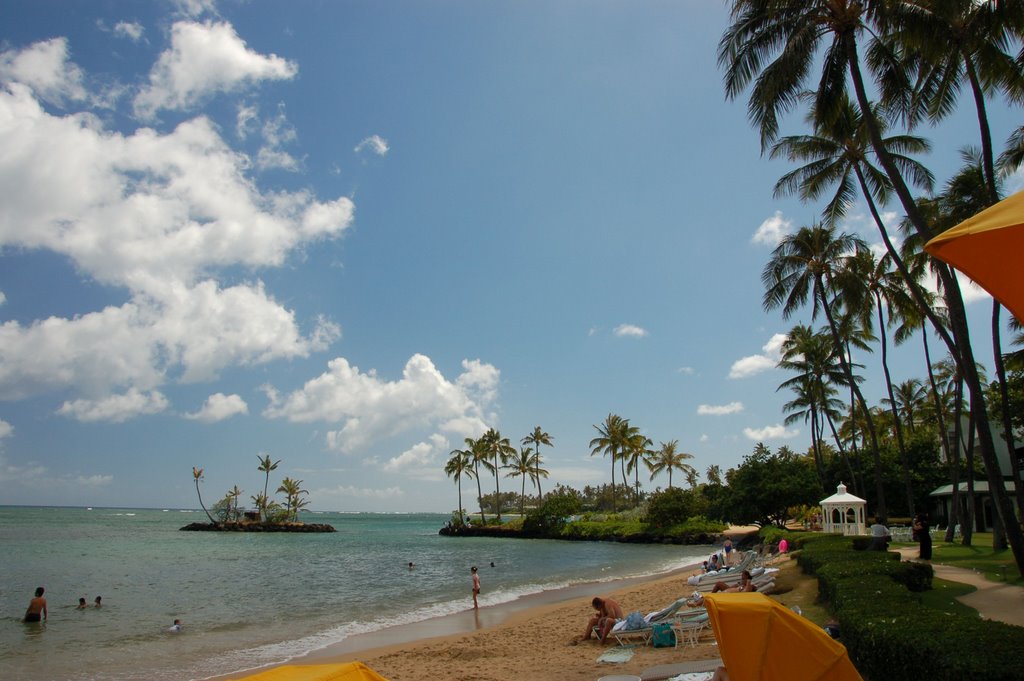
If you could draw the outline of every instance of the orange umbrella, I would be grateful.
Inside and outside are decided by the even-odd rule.
[[[1024,250],[1024,192],[1018,192],[933,238],[924,246],[927,252],[961,271],[986,290],[1019,320],[1024,320],[1024,276],[1021,261]]]
[[[250,676],[240,677],[240,681],[388,681],[361,662],[344,663],[311,665],[282,665]]]
[[[760,593],[717,593],[704,595],[704,600],[724,665],[732,681],[863,681],[850,660],[845,647],[833,639],[818,625]]]

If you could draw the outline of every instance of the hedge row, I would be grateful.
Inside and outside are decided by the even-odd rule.
[[[900,562],[898,553],[855,550],[850,538],[833,535],[815,535],[795,539],[801,551],[795,556],[803,572],[817,576],[821,600],[827,601],[841,628],[841,638],[858,670],[868,681],[959,681],[965,679],[996,681],[1024,680],[1024,668],[1020,656],[1024,648],[1024,628],[968,616],[946,613],[922,606],[920,593],[932,588],[933,569],[926,563]]]

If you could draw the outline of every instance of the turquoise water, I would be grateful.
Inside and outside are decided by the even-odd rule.
[[[21,680],[122,679],[199,679],[286,660],[357,635],[471,608],[469,566],[480,565],[483,606],[510,602],[522,596],[582,583],[664,572],[696,561],[708,552],[708,547],[653,546],[604,543],[441,537],[436,533],[449,517],[441,514],[314,514],[311,520],[333,524],[337,534],[282,534],[179,532],[181,526],[204,517],[201,511],[0,507],[0,678]],[[45,586],[50,620],[44,625],[25,625],[20,619],[36,587]],[[103,596],[103,609],[75,610],[79,596],[91,603],[96,595]],[[175,635],[166,631],[176,617],[185,621],[185,632]]]

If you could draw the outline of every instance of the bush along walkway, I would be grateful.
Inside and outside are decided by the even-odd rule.
[[[958,598],[961,603],[976,610],[983,619],[1000,621],[1024,628],[1024,587],[1004,583],[992,582],[976,571],[935,563],[931,563],[936,578],[962,583],[975,587],[977,591]],[[918,549],[911,547],[898,547],[894,550],[899,552],[904,561],[917,560]]]

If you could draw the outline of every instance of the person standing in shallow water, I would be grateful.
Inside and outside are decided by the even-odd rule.
[[[101,602],[103,597],[99,596],[95,596],[94,607],[97,608],[101,608],[102,606]]]
[[[48,617],[47,602],[43,595],[45,591],[43,587],[38,587],[35,591],[35,597],[31,600],[24,617],[24,622],[28,623],[46,621]]]
[[[477,597],[481,590],[480,579],[477,566],[471,567],[473,600],[474,608],[478,608],[478,602]]]

